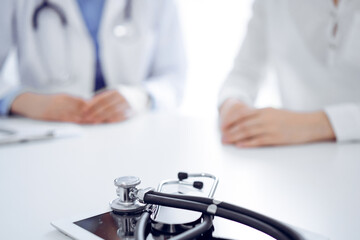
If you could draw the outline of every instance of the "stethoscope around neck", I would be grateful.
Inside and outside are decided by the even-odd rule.
[[[133,26],[131,22],[132,18],[132,9],[133,5],[132,0],[125,0],[124,14],[121,23],[117,24],[113,29],[113,33],[115,37],[120,38],[124,38],[128,37],[133,36],[135,32]],[[42,11],[47,9],[52,11],[56,13],[61,21],[62,26],[65,27],[69,24],[67,17],[64,11],[61,7],[54,3],[48,0],[43,0],[35,9],[32,18],[32,26],[35,31],[37,31],[39,27],[39,18]]]
[[[44,10],[48,10],[56,14],[59,18],[62,29],[64,33],[59,35],[59,38],[63,38],[63,43],[64,49],[61,51],[58,45],[51,46],[57,51],[66,55],[57,59],[61,59],[64,58],[64,61],[59,64],[53,64],[52,60],[47,59],[49,56],[48,49],[41,47],[38,53],[43,59],[42,61],[43,67],[47,73],[47,78],[43,81],[50,82],[52,86],[58,85],[63,86],[74,83],[78,78],[76,71],[72,71],[71,56],[71,41],[67,32],[70,22],[63,8],[57,4],[49,0],[42,0],[40,4],[36,6],[32,16],[32,30],[38,33],[41,27],[40,18]],[[132,0],[125,0],[125,4],[123,10],[123,14],[119,14],[120,18],[113,27],[113,34],[114,38],[123,43],[131,42],[136,35],[135,27],[133,23],[132,12],[133,4]],[[45,41],[44,45],[54,43],[52,42],[47,42],[40,34],[38,40],[39,41]]]

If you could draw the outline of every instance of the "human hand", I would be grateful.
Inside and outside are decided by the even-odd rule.
[[[124,97],[116,90],[108,90],[98,94],[92,99],[88,103],[83,115],[83,123],[95,124],[100,123],[110,123],[123,121],[130,117],[131,113],[131,109],[130,106]]]
[[[16,98],[13,102],[11,106],[11,112],[27,117],[40,120],[69,122],[80,123],[82,120],[82,113],[85,108],[87,104],[86,101],[80,98],[64,94],[46,95],[31,93],[23,93]]]
[[[228,144],[233,144],[239,147],[255,147],[281,145],[296,144],[319,141],[331,140],[335,140],[335,135],[330,123],[325,113],[320,111],[311,113],[298,113],[289,111],[270,108],[260,109],[252,109],[239,101],[235,100],[227,100],[220,109],[220,115],[222,138],[223,143]]]

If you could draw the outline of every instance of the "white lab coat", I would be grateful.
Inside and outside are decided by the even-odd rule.
[[[303,0],[299,1],[285,0],[256,0],[253,9],[253,16],[249,24],[248,31],[233,68],[222,88],[219,98],[219,106],[228,98],[236,98],[249,104],[253,104],[263,78],[269,68],[274,69],[278,78],[283,108],[298,111],[309,111],[324,110],[327,114],[335,132],[338,141],[360,140],[360,1],[342,0],[336,8],[332,0]]]
[[[125,0],[106,0],[104,7],[98,35],[99,43],[99,53],[104,76],[108,88],[119,88],[131,102],[136,102],[136,97],[140,97],[139,93],[146,90],[154,99],[157,108],[170,107],[178,103],[182,93],[185,67],[182,40],[176,6],[173,0],[133,0],[132,23],[136,33],[133,38],[121,39],[114,35],[114,28],[122,22],[125,4]],[[0,69],[12,46],[16,46],[18,53],[20,77],[22,91],[28,91],[51,94],[56,93],[65,93],[85,98],[89,98],[93,96],[95,73],[95,48],[77,3],[75,0],[50,0],[64,10],[68,23],[67,27],[62,26],[59,16],[53,10],[43,10],[39,17],[39,27],[36,32],[32,26],[32,19],[35,7],[43,0],[2,0],[0,4]]]

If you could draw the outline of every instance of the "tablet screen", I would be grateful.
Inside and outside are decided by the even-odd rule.
[[[91,233],[105,240],[123,240],[134,239],[136,224],[141,217],[141,213],[136,215],[122,215],[116,214],[110,211],[105,213],[74,222],[72,223]],[[158,232],[154,229],[150,232],[146,232],[147,239],[165,239],[169,237],[167,234]]]
[[[75,222],[74,224],[90,232],[103,239],[108,240],[118,240],[127,239],[134,236],[134,231],[137,221],[140,217],[140,215],[133,215],[129,216],[125,215],[118,215],[111,212],[106,213],[102,214],[92,217]]]

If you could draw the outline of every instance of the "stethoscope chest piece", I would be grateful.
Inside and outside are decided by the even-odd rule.
[[[136,190],[137,192],[136,186],[140,184],[141,180],[137,177],[131,176],[124,176],[126,177],[121,177],[114,180],[114,184],[117,188],[116,192],[118,196],[118,198],[110,202],[110,206],[115,213],[122,213],[126,214],[133,213],[138,213],[144,211],[146,205],[140,202],[136,197]]]
[[[122,18],[118,24],[114,26],[113,31],[113,33],[114,37],[120,40],[132,39],[136,34],[136,31],[132,14],[133,6],[132,0],[126,0],[124,8],[124,14]]]
[[[115,26],[113,30],[113,34],[116,38],[121,39],[130,38],[134,36],[135,34],[135,30],[131,23],[125,22],[127,23],[120,24]]]

